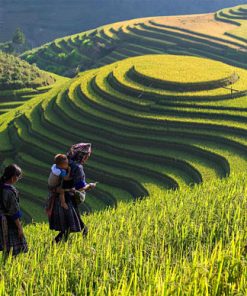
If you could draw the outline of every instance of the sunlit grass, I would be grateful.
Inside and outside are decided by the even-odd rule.
[[[10,257],[0,272],[1,276],[0,295],[143,295],[245,295],[247,268],[244,247],[246,243],[246,210],[247,206],[246,191],[246,175],[233,175],[229,180],[211,182],[209,186],[201,185],[194,188],[175,192],[165,192],[157,188],[152,192],[152,196],[144,201],[133,204],[120,204],[116,210],[103,211],[83,218],[89,229],[89,236],[84,240],[80,234],[71,234],[69,241],[58,246],[51,243],[56,233],[49,231],[47,224],[30,225],[24,228],[30,249],[28,254],[21,255],[14,259]]]

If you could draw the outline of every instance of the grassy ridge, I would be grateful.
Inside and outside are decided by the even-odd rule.
[[[9,258],[5,266],[1,266],[0,295],[82,295],[236,295],[246,295],[246,255],[243,248],[246,243],[246,174],[234,174],[228,179],[221,181],[212,181],[208,184],[197,186],[192,189],[185,189],[176,192],[155,190],[150,198],[133,204],[119,204],[118,208],[82,217],[89,228],[89,237],[83,241],[81,234],[71,234],[69,241],[58,246],[51,244],[55,233],[48,230],[47,224],[28,225],[25,230],[30,249],[29,254],[21,255],[15,259]]]

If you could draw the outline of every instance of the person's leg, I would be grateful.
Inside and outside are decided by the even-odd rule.
[[[82,232],[83,237],[86,237],[88,234],[88,228],[84,223],[82,220],[80,221]]]
[[[64,234],[64,241],[67,241],[69,237],[70,231],[71,230],[66,230]]]
[[[65,231],[61,231],[55,238],[55,242],[58,243],[62,241],[64,239],[65,235]]]
[[[55,242],[58,243],[61,241],[64,235],[64,232],[60,231],[62,232],[58,232],[60,233],[55,237]]]
[[[62,240],[67,241],[69,236],[70,232],[69,230],[67,230],[63,231],[59,232],[59,233],[55,238],[55,242],[58,243],[62,241]]]

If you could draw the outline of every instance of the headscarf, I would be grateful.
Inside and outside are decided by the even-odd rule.
[[[72,160],[77,161],[81,161],[83,157],[87,154],[91,154],[91,143],[79,143],[71,146],[71,147],[67,153],[67,157]]]

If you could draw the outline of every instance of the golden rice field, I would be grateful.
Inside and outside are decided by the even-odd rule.
[[[142,75],[147,76],[154,79],[158,79],[172,82],[185,83],[209,82],[214,81],[221,80],[223,75],[226,76],[222,78],[227,78],[233,74],[233,68],[227,65],[207,59],[202,59],[196,57],[192,58],[188,56],[175,56],[172,58],[170,58],[165,55],[155,55],[145,58],[141,57],[135,60],[135,70]],[[127,61],[125,61],[127,67]],[[243,73],[247,73],[244,70]]]

